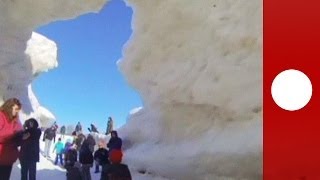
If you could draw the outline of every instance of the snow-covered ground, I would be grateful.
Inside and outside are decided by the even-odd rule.
[[[59,162],[58,165],[54,165],[54,161],[56,156],[53,152],[54,144],[52,144],[50,152],[51,154],[51,158],[50,159],[46,158],[43,157],[41,153],[40,154],[40,161],[37,165],[37,179],[40,180],[61,180],[66,179],[66,170],[60,166]],[[167,180],[167,179],[146,174],[142,174],[131,170],[132,175],[134,180],[151,180],[149,179],[158,180]],[[20,166],[18,159],[17,161],[14,165],[10,180],[19,180],[21,179]],[[100,180],[100,173],[94,173],[94,166],[91,170],[92,180]],[[42,136],[40,139],[40,151],[44,151],[44,143],[42,140]],[[68,139],[72,140],[72,136],[66,136],[62,141],[65,143]],[[128,164],[130,169],[136,169],[132,167],[130,167],[130,164]],[[99,135],[100,138],[105,138],[104,136]],[[58,134],[57,139],[61,136],[59,135]]]

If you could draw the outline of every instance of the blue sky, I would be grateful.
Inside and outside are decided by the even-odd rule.
[[[56,116],[58,125],[67,124],[76,124],[79,120],[86,129],[92,123],[96,124],[99,130],[105,132],[107,119],[108,116],[112,116],[117,127],[124,124],[128,114],[131,109],[141,106],[142,104],[139,94],[127,84],[123,76],[116,65],[117,60],[121,58],[121,53],[122,47],[129,38],[132,32],[131,25],[132,9],[126,6],[124,2],[119,0],[112,0],[98,13],[92,13],[83,15],[72,20],[54,22],[39,28],[35,31],[41,34],[56,42],[58,49],[58,60],[59,64],[58,68],[42,74],[33,82],[33,88],[38,99],[42,105],[50,110]]]

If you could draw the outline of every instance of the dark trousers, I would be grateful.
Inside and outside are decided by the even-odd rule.
[[[1,180],[10,180],[11,171],[12,169],[12,165],[0,165],[0,176]]]
[[[99,167],[100,165],[98,161],[96,159],[95,162],[95,172],[99,172]]]
[[[92,164],[82,164],[82,179],[85,180],[92,180],[91,177],[90,171],[91,165]]]
[[[21,180],[36,180],[36,163],[38,162],[28,161],[20,161],[21,167]]]
[[[58,163],[58,158],[60,161],[61,165],[63,165],[63,163],[62,154],[56,154],[55,163],[56,166]]]

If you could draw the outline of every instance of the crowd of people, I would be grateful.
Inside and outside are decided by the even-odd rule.
[[[87,136],[83,134],[80,122],[78,122],[72,135],[73,139],[67,139],[65,143],[61,140],[65,138],[66,130],[65,126],[60,127],[60,136],[56,142],[58,126],[56,122],[50,127],[44,130],[42,139],[45,143],[45,147],[43,152],[43,156],[51,160],[50,152],[51,148],[56,155],[54,162],[55,166],[59,164],[66,169],[66,180],[92,180],[90,170],[94,165],[95,173],[101,173],[100,180],[132,180],[128,165],[121,163],[123,154],[122,149],[122,140],[118,135],[117,131],[113,130],[113,120],[109,116],[105,135],[111,135],[108,143],[104,140],[95,141],[94,137],[89,133]],[[0,108],[0,176],[2,180],[9,180],[14,162],[19,159],[21,166],[21,180],[36,180],[36,165],[40,158],[39,157],[40,152],[39,143],[42,132],[36,119],[32,118],[26,120],[22,127],[18,115],[22,105],[19,100],[15,98],[10,98]],[[88,128],[89,132],[98,132],[97,128],[92,123],[90,128]],[[54,144],[53,148],[50,147]]]

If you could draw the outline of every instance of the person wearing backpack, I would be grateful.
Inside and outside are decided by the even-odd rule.
[[[82,176],[83,180],[91,180],[90,168],[93,166],[93,156],[91,151],[89,147],[89,143],[88,140],[84,140],[80,149],[80,153],[79,160],[82,166]]]

